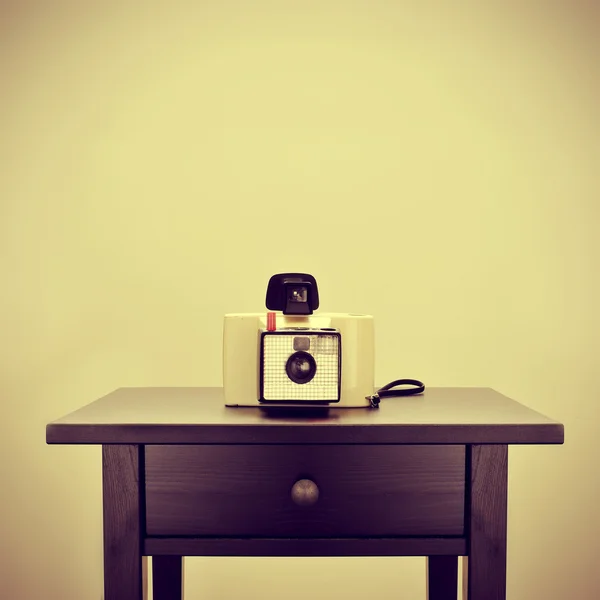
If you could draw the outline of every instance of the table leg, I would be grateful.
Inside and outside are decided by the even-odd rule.
[[[142,556],[142,596],[143,600],[148,600],[148,556]]]
[[[431,556],[427,558],[427,600],[457,600],[458,592],[458,556]]]
[[[142,555],[142,536],[140,502],[140,484],[143,480],[140,470],[140,447],[136,445],[103,445],[102,451],[103,493],[104,586],[104,600],[144,600],[146,588],[144,562]]]
[[[468,557],[463,558],[463,599],[468,600],[506,600],[506,555],[507,509],[508,451],[507,445],[471,445],[468,455],[468,465],[470,491],[467,527],[468,535]]]
[[[169,555],[161,556],[152,556],[152,578],[153,600],[183,600],[184,596],[184,563],[182,557]]]

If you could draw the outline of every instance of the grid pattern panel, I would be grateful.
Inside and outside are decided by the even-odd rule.
[[[265,400],[302,401],[308,400],[319,401],[338,401],[338,376],[340,345],[338,336],[329,334],[311,334],[294,332],[289,334],[266,334],[263,339],[263,395]],[[294,337],[301,337],[310,339],[310,348],[306,351],[314,357],[317,366],[316,373],[313,379],[307,383],[297,384],[290,379],[286,372],[286,363],[289,357],[294,353]]]

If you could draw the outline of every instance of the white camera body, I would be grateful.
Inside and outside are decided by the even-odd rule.
[[[268,313],[233,313],[225,315],[223,329],[223,387],[226,406],[328,406],[332,408],[369,407],[369,397],[374,391],[374,321],[372,316],[341,313],[323,313],[307,315],[287,315],[277,311],[274,325],[269,322]]]

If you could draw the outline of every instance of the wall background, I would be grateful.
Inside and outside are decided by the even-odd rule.
[[[600,596],[598,388],[600,381],[598,333],[600,94],[598,8],[583,2],[394,3],[377,0],[306,2],[78,2],[33,0],[0,4],[0,319],[1,535],[0,597],[15,600],[98,600],[102,595],[100,449],[46,446],[44,424],[122,385],[220,385],[220,324],[224,312],[262,310],[266,279],[275,272],[296,269],[314,273],[321,286],[322,310],[368,312],[377,317],[377,379],[381,384],[400,376],[421,377],[430,385],[489,385],[566,424],[565,446],[511,448],[508,585],[510,600],[591,600]],[[357,600],[377,589],[378,600],[424,597],[424,559],[196,559],[187,559],[187,597],[208,599],[258,598],[262,600],[341,597]]]

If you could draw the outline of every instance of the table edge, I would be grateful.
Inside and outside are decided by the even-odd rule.
[[[380,444],[463,445],[478,444],[538,445],[564,445],[564,425],[557,421],[543,424],[477,425],[370,424],[356,425],[319,424],[313,427],[302,425],[213,425],[149,424],[93,425],[49,423],[46,427],[46,444],[51,445],[93,445],[116,444],[151,445],[206,444],[234,445],[249,444]]]

